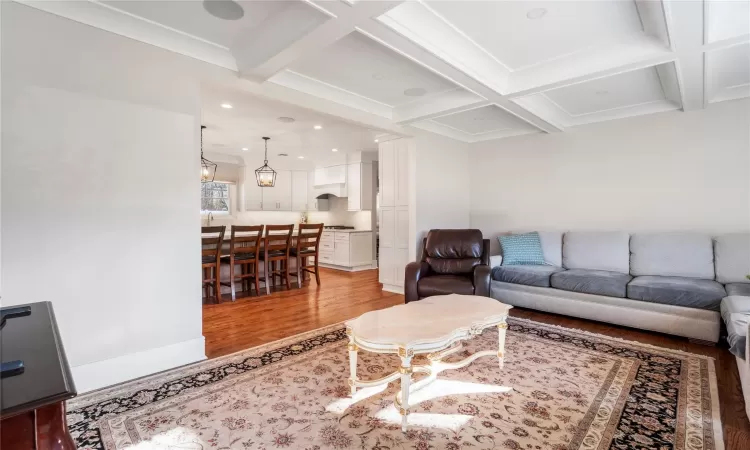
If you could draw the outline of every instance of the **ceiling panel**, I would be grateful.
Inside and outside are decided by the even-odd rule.
[[[711,43],[738,36],[750,34],[750,2],[733,0],[728,1],[706,0],[706,39],[707,43]]]
[[[434,1],[428,1],[427,5],[511,70],[517,70],[597,46],[601,46],[611,42],[624,40],[644,31],[634,1]]]
[[[750,43],[745,43],[719,50],[706,53],[706,61],[708,76],[708,101],[718,101],[744,97],[750,95]]]
[[[255,30],[283,15],[294,18],[294,27],[286,26],[283,35],[290,42],[306,34],[315,27],[329,19],[326,15],[296,0],[260,1],[239,0],[235,2],[242,8],[244,15],[236,20],[224,20],[209,14],[205,8],[203,1],[188,0],[120,1],[105,1],[101,3],[225,47],[230,47]]]
[[[661,101],[665,101],[665,95],[655,68],[651,67],[572,85],[544,92],[546,96],[571,116],[576,116],[631,106]]]
[[[311,78],[393,107],[411,102],[421,97],[456,89],[454,84],[389,49],[358,33],[352,33],[325,49],[314,57],[292,66],[291,70]]]
[[[465,111],[454,114],[433,119],[436,122],[470,134],[480,134],[494,131],[509,130],[536,130],[523,121],[496,106],[491,105],[484,107]]]
[[[282,152],[288,153],[290,158],[302,156],[306,159],[314,162],[323,161],[332,156],[339,155],[349,152],[375,149],[377,145],[374,141],[377,132],[321,113],[276,101],[260,98],[237,89],[205,84],[201,89],[202,121],[207,127],[204,134],[205,149],[209,151],[235,156],[262,158],[264,147],[262,136],[272,137],[269,143],[269,156],[275,156]],[[280,116],[292,118],[293,122],[279,121]],[[222,103],[228,103],[233,107],[229,109],[221,107]],[[323,129],[315,130],[315,125],[320,125]],[[334,154],[333,147],[338,150]]]

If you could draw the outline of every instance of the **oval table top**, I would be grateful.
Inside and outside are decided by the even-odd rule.
[[[497,300],[488,297],[451,294],[442,296],[434,296],[406,304],[369,312],[344,323],[356,341],[387,347],[414,347],[450,341],[462,335],[481,332],[482,329],[504,322],[512,306],[504,304]]]

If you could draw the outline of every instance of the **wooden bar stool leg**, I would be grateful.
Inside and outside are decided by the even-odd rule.
[[[253,263],[253,267],[254,275],[253,281],[255,285],[255,290],[256,296],[259,296],[259,264],[255,263]]]
[[[291,286],[289,276],[289,269],[288,267],[289,259],[288,257],[284,260],[280,261],[280,264],[283,265],[283,276],[285,280],[287,290],[291,290]]]
[[[264,268],[265,270],[264,279],[265,277],[266,294],[270,296],[270,281],[271,277],[269,276],[270,274],[270,268],[271,262],[266,259],[265,266]]]
[[[230,279],[231,297],[232,301],[236,301],[235,284],[235,271],[234,258],[230,256]]]
[[[215,289],[216,299],[217,304],[220,303],[221,298],[220,289],[220,265],[216,263],[215,268],[214,289]]]
[[[317,253],[315,256],[315,263],[314,267],[316,282],[319,287],[320,284],[319,271],[318,260],[319,258]]]

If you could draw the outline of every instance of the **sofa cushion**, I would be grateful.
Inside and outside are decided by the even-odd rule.
[[[550,275],[565,270],[559,267],[544,265],[512,265],[510,266],[503,266],[495,267],[492,272],[492,276],[494,280],[503,282],[533,286],[544,287],[550,287]]]
[[[706,279],[714,279],[714,270],[712,241],[709,235],[693,233],[639,233],[632,236],[630,242],[630,273],[635,276],[653,276],[682,277]]]
[[[721,314],[727,329],[727,340],[730,346],[730,351],[736,356],[746,359],[748,355],[746,355],[747,325],[743,323],[741,315],[750,314],[750,297],[738,296],[728,296],[721,301]]]
[[[474,287],[472,279],[468,276],[454,275],[431,275],[420,279],[417,286],[418,293],[420,297],[425,297],[437,295],[447,295],[452,293],[466,295],[474,295]]]
[[[750,284],[746,283],[729,283],[725,285],[725,288],[728,296],[745,296],[750,297]]]
[[[536,231],[539,235],[541,245],[545,263],[547,265],[551,265],[559,267],[562,267],[562,241],[563,233],[560,231]],[[530,231],[514,231],[514,233],[526,233]]]
[[[501,246],[503,257],[502,265],[544,265],[545,262],[539,235],[537,232],[519,234],[502,235],[498,237]]]
[[[627,283],[633,278],[630,275],[617,272],[581,269],[572,269],[562,272],[551,274],[550,282],[551,286],[558,289],[607,296],[624,298],[626,294]]]
[[[627,285],[627,297],[631,299],[694,308],[718,311],[722,298],[726,296],[726,292],[723,286],[716,281],[691,278],[650,276],[640,276],[635,278]]]
[[[629,234],[622,232],[566,232],[563,238],[563,267],[570,269],[583,269],[611,271],[629,274]]]
[[[714,241],[714,247],[716,271],[716,280],[722,283],[745,283],[750,284],[750,280],[745,277],[750,273],[750,233],[738,233],[734,234],[728,234],[716,237]]]

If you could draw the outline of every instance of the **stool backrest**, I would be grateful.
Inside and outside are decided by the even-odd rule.
[[[267,225],[265,235],[265,251],[269,252],[284,251],[287,257],[289,256],[290,245],[294,227],[294,224],[288,225]]]
[[[202,245],[202,256],[215,256],[216,260],[219,260],[226,227],[224,226],[213,226],[209,227],[203,226],[201,230],[202,237],[201,241]]]
[[[251,254],[257,257],[259,251],[261,239],[262,239],[264,226],[262,225],[255,225],[253,226],[232,226],[231,231],[230,250],[229,254],[234,256]]]
[[[305,251],[309,252],[312,250],[317,254],[324,224],[320,223],[321,224],[300,224],[296,244],[297,254],[300,254]]]

